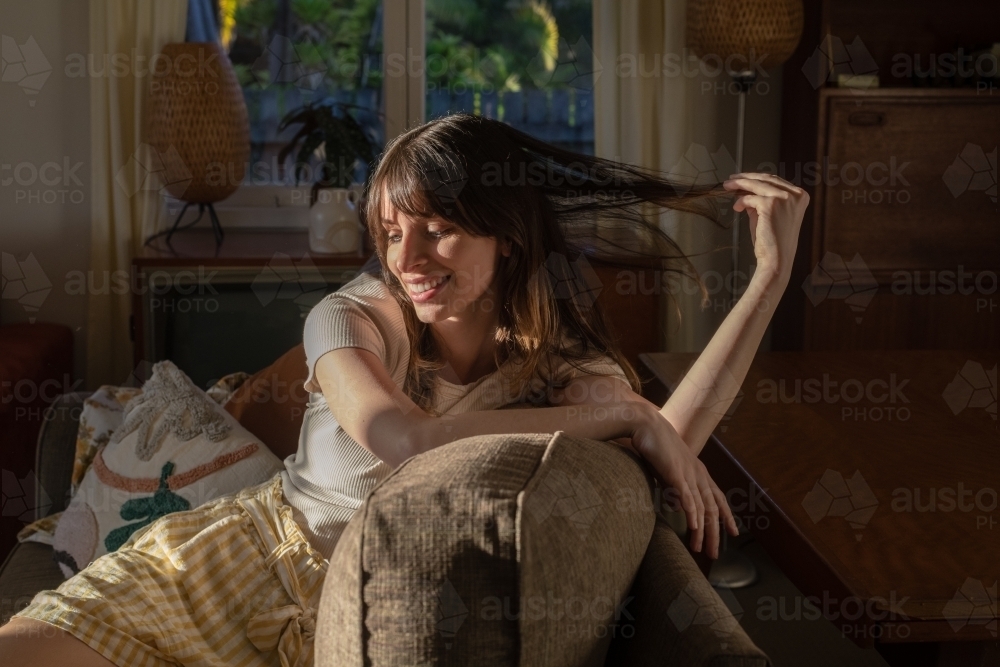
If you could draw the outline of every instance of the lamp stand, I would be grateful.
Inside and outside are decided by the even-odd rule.
[[[743,588],[753,584],[757,579],[757,570],[752,561],[737,548],[730,545],[728,533],[722,530],[719,558],[712,564],[709,574],[709,581],[713,587],[733,589]],[[738,173],[743,170],[746,98],[756,79],[756,73],[752,71],[731,73],[732,78],[739,88],[736,163]],[[732,231],[732,270],[731,307],[735,305],[739,289],[740,213],[734,212]]]
[[[171,239],[175,232],[190,228],[197,224],[202,218],[206,209],[208,210],[213,234],[216,244],[216,252],[217,254],[224,237],[224,232],[216,212],[212,203],[197,203],[198,209],[198,216],[192,221],[180,227],[180,223],[188,208],[194,204],[194,202],[186,202],[170,228],[156,233],[148,237],[143,245],[148,245],[154,240],[162,236],[166,236],[165,240],[168,247],[172,250]]]
[[[745,122],[746,102],[747,95],[757,78],[756,72],[751,70],[731,73],[733,80],[739,89],[737,129],[736,164],[737,172],[742,172],[744,156]],[[733,235],[732,242],[732,272],[731,295],[731,306],[735,304],[737,299],[739,283],[738,279],[740,242],[740,212],[734,212],[732,231]]]

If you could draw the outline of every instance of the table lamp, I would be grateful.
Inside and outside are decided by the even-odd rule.
[[[702,59],[717,59],[731,76],[739,91],[736,158],[737,171],[743,171],[746,96],[757,80],[758,71],[778,67],[790,57],[797,47],[803,31],[803,9],[801,0],[689,0],[687,6],[686,31],[687,46]],[[720,557],[712,566],[709,576],[712,585],[721,588],[740,588],[751,585],[758,578],[755,566],[742,552],[729,547],[727,535],[723,529]],[[739,283],[740,214],[735,212],[732,229],[732,282],[731,303],[736,304]]]
[[[168,245],[174,232],[196,225],[208,209],[217,250],[223,239],[223,231],[213,205],[231,195],[241,184],[250,155],[249,117],[241,88],[227,54],[217,42],[186,42],[166,44],[155,64],[151,64],[150,107],[147,130],[148,142],[156,152],[166,191],[185,204],[171,227],[148,237],[146,244],[164,234]],[[199,207],[198,218],[182,227],[178,224],[191,204]]]

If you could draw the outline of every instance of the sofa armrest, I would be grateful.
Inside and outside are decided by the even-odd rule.
[[[76,441],[80,417],[85,399],[93,392],[77,392],[60,395],[46,411],[36,446],[36,467],[39,483],[35,491],[36,495],[35,504],[36,519],[64,510],[69,502],[71,479],[75,456]]]
[[[651,540],[630,592],[633,599],[623,607],[617,630],[605,663],[605,667],[666,667],[671,665],[725,667],[765,667],[770,664],[768,658],[752,641],[708,581],[678,536],[662,518],[658,518]]]

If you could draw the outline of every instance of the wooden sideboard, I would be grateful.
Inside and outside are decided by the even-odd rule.
[[[1000,3],[962,0],[945,9],[925,1],[805,0],[806,24],[802,42],[783,70],[783,123],[780,174],[808,189],[813,199],[804,221],[792,282],[775,315],[773,347],[780,350],[891,349],[971,349],[1000,347],[1000,293],[996,286],[1000,267],[1000,208],[997,203],[997,148],[1000,143],[1000,89],[988,83],[959,87],[919,86],[919,74],[961,46],[1000,41]],[[881,88],[857,89],[830,87],[837,73],[878,74]]]

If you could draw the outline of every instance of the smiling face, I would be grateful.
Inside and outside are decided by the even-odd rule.
[[[382,220],[387,236],[386,257],[388,268],[399,281],[413,304],[416,313],[421,322],[432,323],[451,319],[466,320],[496,316],[495,295],[488,293],[495,280],[496,269],[500,256],[509,256],[509,250],[494,238],[473,236],[456,224],[439,217],[412,217],[387,204]]]

